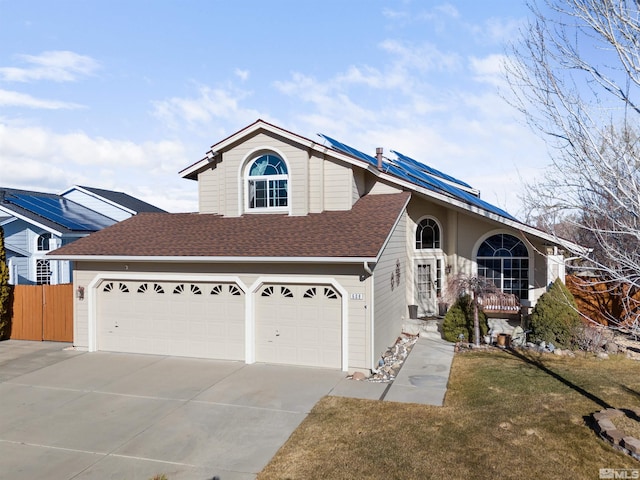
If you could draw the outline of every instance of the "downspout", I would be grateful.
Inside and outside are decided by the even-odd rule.
[[[373,274],[373,272],[369,266],[367,261],[364,261],[363,263],[363,267],[366,273],[370,276],[374,275]]]
[[[374,341],[374,302],[374,291],[373,272],[369,265],[367,261],[363,261],[363,267],[365,271],[368,275],[371,280],[368,294],[369,300],[369,318],[370,340],[369,338],[370,346],[370,368],[375,368],[375,362]]]

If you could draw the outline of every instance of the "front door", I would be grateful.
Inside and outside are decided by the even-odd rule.
[[[421,260],[416,263],[415,282],[415,295],[419,313],[420,316],[435,316],[437,313],[437,304],[439,295],[441,291],[441,271],[440,267],[441,260],[432,259]]]

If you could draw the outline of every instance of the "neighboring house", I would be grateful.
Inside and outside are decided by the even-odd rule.
[[[123,193],[86,187],[76,186],[60,194],[31,191],[0,187],[0,225],[4,230],[7,258],[11,284],[58,284],[71,282],[71,262],[64,260],[46,258],[47,253],[87,235],[143,211],[156,212],[164,211]]]
[[[381,149],[372,157],[325,136],[319,143],[260,120],[212,146],[205,157],[181,172],[182,177],[199,182],[199,214],[140,214],[51,253],[49,257],[75,261],[74,284],[87,295],[75,303],[74,345],[91,351],[104,350],[317,366],[348,370],[375,368],[382,353],[393,344],[409,314],[408,305],[419,305],[419,315],[434,315],[445,292],[447,278],[459,272],[490,276],[503,291],[517,295],[525,307],[532,307],[550,282],[565,271],[555,238],[522,223],[504,211],[483,201],[473,187],[394,151],[393,160],[383,157]]]

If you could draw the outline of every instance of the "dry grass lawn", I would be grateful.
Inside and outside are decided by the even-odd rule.
[[[640,468],[639,462],[614,450],[597,436],[588,425],[590,414],[607,407],[627,408],[640,406],[640,362],[619,357],[603,360],[589,356],[570,358],[532,353],[524,355],[500,351],[464,353],[455,356],[444,407],[327,397],[321,400],[259,476],[259,480],[282,479],[483,479],[598,478],[600,468]]]

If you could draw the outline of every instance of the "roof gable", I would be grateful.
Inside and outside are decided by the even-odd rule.
[[[68,233],[89,233],[104,228],[113,224],[113,220],[61,196],[56,194],[6,188],[0,188],[0,209],[5,212],[57,235]]]
[[[121,207],[127,210],[132,214],[135,214],[145,212],[153,212],[160,213],[166,211],[125,193],[121,192],[85,186],[76,186],[73,187],[105,200],[110,203]],[[64,195],[73,189],[71,189],[61,194]]]

